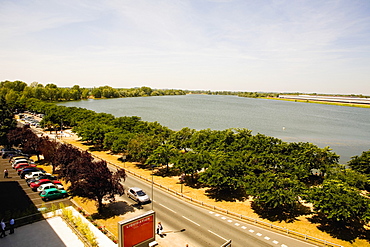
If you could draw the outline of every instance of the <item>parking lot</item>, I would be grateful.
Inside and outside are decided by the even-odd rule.
[[[72,204],[68,198],[59,199],[48,202],[44,202],[40,197],[38,192],[34,192],[27,184],[25,180],[20,178],[16,170],[14,170],[9,162],[9,159],[0,158],[0,172],[1,170],[0,181],[1,184],[0,189],[0,200],[2,203],[0,206],[0,210],[5,211],[17,211],[26,210],[37,209],[42,212],[46,208],[51,208],[54,203],[58,207],[60,202],[64,204],[64,205],[68,206]],[[8,171],[8,178],[4,178],[4,171],[6,168]]]

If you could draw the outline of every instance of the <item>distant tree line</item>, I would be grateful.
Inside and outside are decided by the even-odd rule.
[[[137,97],[171,95],[183,95],[186,93],[182,90],[172,89],[153,89],[143,86],[144,87],[126,89],[120,88],[113,88],[109,86],[105,86],[89,88],[81,88],[80,86],[76,85],[70,88],[64,87],[59,87],[52,83],[46,84],[45,86],[37,82],[33,82],[28,86],[25,82],[19,81],[2,81],[0,84],[0,96],[4,98],[9,105],[22,105],[27,99],[32,98],[50,102],[64,101],[79,100],[91,98],[97,98],[95,99],[106,98],[135,97]]]

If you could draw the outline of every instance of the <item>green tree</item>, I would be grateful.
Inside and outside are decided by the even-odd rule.
[[[102,147],[104,142],[105,135],[110,132],[114,131],[115,129],[113,126],[105,124],[101,124],[96,122],[87,122],[73,128],[74,131],[80,136],[82,141],[85,141],[98,147]]]
[[[127,146],[127,150],[131,160],[134,161],[140,162],[144,164],[148,158],[153,152],[157,147],[161,145],[161,141],[157,138],[154,136],[152,136],[144,134],[136,134],[135,137],[131,138]]]
[[[189,151],[191,152],[182,152],[177,154],[173,159],[174,167],[178,169],[183,173],[186,175],[191,175],[192,182],[194,182],[194,175],[200,171],[205,167],[207,163],[205,162],[204,157],[202,154]]]
[[[170,137],[169,138],[169,142],[174,145],[177,149],[187,151],[187,149],[191,146],[191,142],[192,136],[196,131],[187,127],[185,127],[178,131],[172,133]]]
[[[248,184],[247,193],[253,196],[253,208],[256,209],[257,213],[261,214],[261,213],[271,220],[289,220],[295,217],[300,204],[299,199],[304,189],[304,185],[300,181],[269,172],[265,172],[265,173],[251,178]]]
[[[351,159],[348,163],[348,164],[352,169],[365,174],[370,175],[370,149],[369,151],[365,151],[359,156],[355,156],[351,157]]]
[[[370,200],[367,198],[361,195],[359,190],[355,189],[340,181],[334,180],[326,180],[321,186],[315,187],[310,190],[305,199],[309,202],[313,203],[313,207],[314,212],[327,218],[331,224],[344,226],[355,222],[364,225],[368,224],[370,220]]]
[[[0,97],[0,145],[8,146],[9,142],[7,136],[8,132],[13,129],[16,128],[16,121],[14,118],[13,113],[10,109],[4,98]]]
[[[234,193],[239,190],[245,188],[245,180],[248,173],[247,167],[244,165],[239,163],[239,161],[225,155],[221,154],[214,154],[210,161],[209,167],[205,171],[201,173],[199,181],[205,184],[210,187],[214,190],[219,191]]]
[[[174,157],[176,157],[177,156],[179,151],[172,145],[168,144],[165,144],[158,146],[148,158],[145,163],[148,164],[159,166],[166,166],[166,173],[170,172],[169,171],[169,163],[173,161]]]
[[[348,185],[348,186],[356,188],[360,190],[368,190],[369,192],[370,187],[370,183],[369,179],[367,175],[343,166],[344,167],[339,167],[331,169],[327,175],[327,179],[333,180],[340,181]]]

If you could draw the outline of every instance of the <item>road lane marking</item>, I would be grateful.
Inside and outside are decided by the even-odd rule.
[[[228,240],[224,238],[209,230],[208,231],[217,236],[227,241]],[[211,211],[208,212],[211,214],[213,214],[217,217],[221,215],[219,214],[215,214],[215,212]],[[266,240],[270,240],[270,237],[265,236],[264,239]],[[271,242],[275,243],[273,244],[278,244],[279,242],[275,240]],[[248,228],[245,226],[241,226],[241,228],[245,230],[246,229]],[[287,245],[283,244],[281,244],[281,247],[288,247]],[[255,231],[251,229],[250,228],[249,232],[254,233]],[[262,234],[260,233],[256,233],[257,236],[262,236]],[[227,219],[226,217],[222,216],[221,219],[223,219],[223,220]],[[235,223],[235,226],[239,226],[240,225],[239,223]],[[232,220],[228,220],[228,222],[232,223]],[[193,222],[193,223],[198,225],[197,223]],[[192,220],[187,219],[190,221]]]
[[[227,241],[229,240],[217,234],[210,230],[208,230],[209,232],[224,240]]]
[[[171,209],[166,206],[162,205],[164,204],[158,204],[170,211],[174,213],[178,213],[177,212]]]
[[[198,226],[199,226],[201,225],[191,220],[184,216],[181,216],[184,218],[189,221]]]

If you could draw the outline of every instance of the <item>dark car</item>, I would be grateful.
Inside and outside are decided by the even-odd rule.
[[[35,167],[33,166],[28,165],[28,166],[21,167],[17,169],[16,170],[19,176],[23,171],[24,170],[30,168],[31,168]]]
[[[35,178],[27,179],[26,181],[29,186],[31,183],[41,179],[48,179],[52,181],[55,180],[59,179],[57,177],[46,173],[46,174],[39,176]]]
[[[22,170],[20,173],[20,177],[23,179],[25,175],[32,172],[39,171],[46,173],[43,169],[36,167],[30,167],[32,168],[27,168]]]
[[[24,170],[36,168],[37,167],[31,166],[30,165],[28,166],[22,167],[17,169],[17,170],[18,175],[22,175],[21,174]],[[33,170],[31,171],[36,171],[34,170]]]
[[[2,158],[5,159],[15,155],[18,155],[22,152],[18,150],[14,150],[16,151],[2,151]]]

